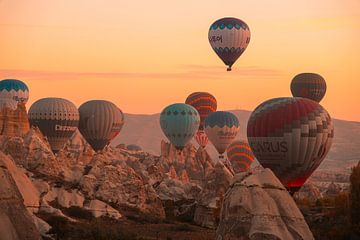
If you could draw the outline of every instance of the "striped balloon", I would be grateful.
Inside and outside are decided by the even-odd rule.
[[[217,150],[220,155],[220,158],[223,158],[222,154],[224,153],[226,149],[234,140],[236,136],[240,129],[238,118],[233,114],[229,112],[223,111],[218,111],[210,114],[205,120],[205,132],[211,142]]]
[[[199,145],[200,146],[203,148],[205,148],[208,143],[209,140],[206,134],[203,130],[199,130],[195,135],[195,137],[194,137],[196,141]]]
[[[284,185],[292,192],[297,191],[320,164],[327,154],[331,146],[334,134],[334,127],[330,116],[326,110],[316,102],[305,98],[275,98],[264,102],[257,107],[251,115],[248,124],[247,130],[248,140],[252,150],[256,157],[263,167],[270,168]]]
[[[248,143],[244,141],[240,140],[238,141],[234,141],[234,142],[230,144],[226,151],[227,152],[227,156],[233,168],[235,173],[243,172],[249,170],[251,165],[253,162],[255,157]]]
[[[30,125],[38,127],[44,136],[46,136],[53,152],[55,153],[62,149],[64,145],[70,138],[76,130],[79,122],[79,113],[75,105],[71,102],[65,99],[59,98],[44,98],[39,100],[32,104],[30,108],[28,113]]]
[[[82,104],[79,108],[80,118],[79,129],[81,133],[94,150],[97,151],[102,150],[105,146],[109,144],[111,140],[117,136],[120,132],[124,124],[124,116],[122,112],[116,105],[109,101],[103,100],[92,100]]]
[[[239,19],[229,17],[220,19],[214,22],[210,27],[208,35],[209,41],[211,46],[215,52],[220,58],[228,67],[227,71],[231,71],[232,66],[239,57],[240,57],[247,47],[250,41],[250,30],[246,23]]]
[[[1,81],[0,82],[0,98],[9,98],[14,100],[20,103],[22,103],[26,104],[29,98],[29,90],[26,84],[23,82],[19,80],[15,79],[5,79]]]
[[[302,97],[307,98],[313,100],[317,102],[320,102],[324,96],[325,95],[327,86],[324,78],[318,74],[314,73],[303,73],[296,75],[293,79],[291,83],[291,91],[293,96],[296,97]]]
[[[187,104],[192,106],[199,112],[200,116],[200,124],[199,129],[203,131],[203,128],[204,122],[206,118],[211,112],[215,112],[217,108],[217,101],[214,96],[209,93],[205,92],[194,92],[188,96],[185,102]]]
[[[176,103],[168,106],[161,112],[160,117],[160,125],[165,135],[169,140],[178,150],[182,150],[186,145],[194,136],[199,127],[200,121],[200,116],[195,108],[187,104],[180,103]]]

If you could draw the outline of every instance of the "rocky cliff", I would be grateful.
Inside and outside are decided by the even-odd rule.
[[[0,112],[0,135],[13,136],[21,136],[28,132],[30,127],[29,123],[26,109],[25,104],[18,104],[18,108],[14,110],[9,108],[3,108]]]

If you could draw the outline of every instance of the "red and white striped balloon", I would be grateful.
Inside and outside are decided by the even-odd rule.
[[[209,140],[207,136],[203,130],[199,130],[195,135],[195,137],[194,137],[197,143],[203,148],[205,148],[208,143]]]

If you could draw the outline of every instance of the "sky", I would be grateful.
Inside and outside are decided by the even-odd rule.
[[[218,110],[242,109],[252,110],[265,100],[276,97],[291,96],[290,82],[295,75],[302,72],[315,72],[321,74],[327,81],[327,92],[321,103],[333,118],[360,121],[360,60],[360,0],[307,0],[299,1],[277,0],[230,0],[226,1],[198,0],[167,1],[163,0],[142,1],[106,0],[0,0],[0,79],[15,78],[22,80],[30,87],[30,98],[28,108],[35,101],[44,97],[60,97],[68,99],[79,106],[86,101],[94,99],[104,99],[114,102],[125,112],[150,114],[159,112],[169,104],[184,101],[189,94],[195,91],[208,91],[218,99]],[[247,49],[234,65],[232,72],[227,72],[226,68],[210,47],[207,36],[209,27],[215,20],[227,16],[237,17],[246,22],[251,29],[251,40]]]

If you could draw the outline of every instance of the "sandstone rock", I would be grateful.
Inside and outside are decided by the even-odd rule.
[[[84,208],[92,212],[93,216],[97,218],[103,216],[107,216],[115,219],[119,219],[123,217],[122,216],[120,213],[120,212],[113,208],[109,205],[104,202],[94,199],[96,200],[91,200],[89,203],[84,206]]]
[[[248,239],[270,239],[289,240],[294,239],[298,240],[302,239],[306,240],[314,238],[301,213],[294,201],[280,182],[269,169],[267,169],[254,173],[235,174],[234,181],[226,193],[222,207],[220,222],[217,231],[217,240]]]
[[[205,180],[205,184],[204,189],[201,193],[199,197],[198,204],[195,211],[194,222],[199,225],[205,227],[212,228],[216,227],[217,218],[217,214],[215,214],[216,209],[219,208],[219,202],[223,197],[231,182],[233,177],[233,175],[229,170],[222,162],[218,162],[212,171],[208,173]]]
[[[3,108],[0,112],[0,133],[1,135],[12,136],[21,136],[28,132],[30,128],[28,117],[25,105],[20,103],[17,108],[18,109],[14,110],[9,108]]]
[[[7,167],[9,164],[4,162],[4,155],[0,159],[0,177],[1,181],[0,188],[0,235],[1,239],[16,240],[33,240],[40,239],[40,235],[35,226],[33,222],[32,218],[30,214],[26,209],[24,205],[24,201],[10,172]]]

